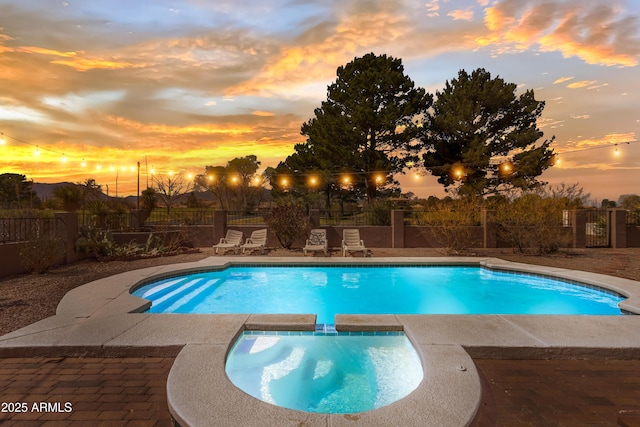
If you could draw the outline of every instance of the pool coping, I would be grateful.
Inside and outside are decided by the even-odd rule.
[[[341,424],[374,425],[382,420],[400,420],[409,425],[419,419],[419,425],[463,425],[471,422],[480,402],[480,385],[471,357],[545,358],[556,357],[640,357],[640,316],[458,315],[336,315],[336,328],[345,331],[404,330],[424,360],[425,379],[416,391],[406,398],[386,407],[360,414],[340,415],[313,414],[279,408],[249,397],[230,383],[224,373],[224,361],[228,350],[240,333],[246,329],[263,330],[312,330],[315,326],[315,315],[179,315],[142,313],[151,304],[129,294],[133,286],[177,272],[191,272],[225,267],[235,264],[250,265],[401,265],[422,264],[445,265],[478,265],[497,270],[514,271],[559,278],[611,290],[628,298],[619,306],[628,312],[640,313],[640,282],[593,273],[505,261],[498,258],[419,257],[408,258],[300,258],[224,256],[207,258],[197,262],[153,267],[118,274],[83,285],[67,293],[58,306],[56,315],[0,337],[0,355],[72,353],[82,353],[97,348],[116,354],[139,348],[173,351],[181,347],[167,384],[170,411],[181,425],[193,425],[214,415],[223,425],[225,419],[247,425],[264,425],[265,421],[307,422],[311,425]]]

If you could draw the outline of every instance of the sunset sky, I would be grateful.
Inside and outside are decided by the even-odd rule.
[[[261,1],[203,0],[165,1],[121,0],[0,0],[0,127],[5,143],[0,146],[0,172],[22,173],[36,182],[81,181],[92,177],[114,196],[117,178],[119,195],[136,193],[136,165],[139,161],[143,189],[151,167],[158,173],[202,174],[206,165],[225,165],[230,159],[255,153],[264,166],[274,166],[293,152],[293,145],[304,141],[299,129],[326,97],[326,87],[335,80],[337,67],[369,52],[402,58],[407,76],[433,94],[464,69],[470,72],[479,67],[518,85],[521,91],[530,89],[547,104],[539,125],[547,138],[557,137],[553,148],[560,154],[560,163],[541,176],[551,183],[579,183],[596,199],[617,199],[620,194],[640,193],[640,9],[640,0],[583,0],[579,1],[489,0],[269,0]],[[416,177],[413,169],[401,178],[402,190],[422,196],[445,194],[432,176]]]

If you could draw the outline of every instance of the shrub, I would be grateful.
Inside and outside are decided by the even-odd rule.
[[[544,197],[538,194],[526,194],[514,200],[496,212],[496,218],[499,225],[498,232],[500,237],[510,243],[515,250],[521,253],[526,253],[542,255],[556,252],[562,247],[568,246],[571,242],[571,236],[562,230],[562,220],[563,210],[568,208],[567,202],[564,198],[552,197]]]
[[[91,226],[86,226],[81,228],[80,236],[75,243],[76,252],[90,253],[97,257],[105,257],[112,256],[116,249],[116,244],[110,231],[104,230],[100,228]]]
[[[476,237],[476,231],[478,224],[476,217],[479,209],[479,201],[471,197],[463,197],[465,198],[443,201],[435,204],[434,208],[428,212],[423,213],[419,222],[432,226],[431,231],[438,244],[444,249],[447,254],[458,254],[466,252],[470,248],[476,246],[480,243]]]
[[[304,207],[293,202],[287,202],[272,209],[272,211],[265,215],[265,220],[270,230],[276,237],[283,248],[290,249],[295,241],[299,239],[304,239],[309,233],[311,226],[308,215]]]
[[[41,234],[26,242],[19,253],[21,263],[24,269],[32,273],[41,274],[47,271],[62,260],[66,251],[64,238],[44,233]]]

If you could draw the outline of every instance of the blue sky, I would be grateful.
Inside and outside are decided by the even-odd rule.
[[[81,181],[90,177],[112,188],[117,175],[122,192],[134,192],[136,182],[130,167],[143,160],[158,172],[202,173],[206,165],[223,165],[234,157],[256,154],[264,167],[273,166],[293,152],[293,145],[304,141],[299,129],[326,97],[326,87],[334,81],[337,67],[369,52],[402,58],[408,77],[433,94],[460,71],[483,68],[524,90],[533,89],[537,99],[547,102],[540,125],[547,139],[554,135],[561,162],[541,177],[552,183],[579,183],[597,199],[614,199],[624,193],[640,193],[640,124],[640,90],[638,62],[640,55],[640,1],[533,1],[529,0],[423,1],[397,0],[144,1],[98,0],[68,1],[0,0],[0,131],[6,135],[0,172],[19,172],[38,182]],[[403,189],[422,196],[443,195],[442,188],[429,175],[416,179],[414,169],[401,178]]]

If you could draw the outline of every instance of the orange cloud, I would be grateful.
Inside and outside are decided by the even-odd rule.
[[[559,1],[542,3],[531,1],[517,2],[506,0],[497,2],[491,7],[486,8],[484,22],[490,33],[475,40],[481,46],[490,46],[503,52],[509,48],[521,51],[536,45],[543,51],[559,51],[565,57],[575,56],[590,64],[629,66],[637,66],[640,49],[640,41],[634,36],[638,30],[638,20],[621,16],[614,6],[592,5],[585,3],[570,5]]]
[[[54,64],[63,65],[68,66],[82,72],[94,69],[112,69],[135,68],[143,67],[140,65],[136,65],[126,62],[121,62],[97,59],[83,58],[76,58],[71,60],[58,60],[50,61]]]
[[[573,79],[574,77],[572,76],[570,77],[561,77],[554,81],[553,84],[559,84]]]
[[[582,88],[594,85],[594,84],[598,82],[594,80],[587,80],[583,81],[580,81],[572,83],[566,86],[571,89]]]
[[[121,117],[115,117],[111,116],[106,119],[106,122],[127,130],[145,134],[182,135],[239,135],[248,134],[254,131],[253,127],[245,126],[237,126],[230,124],[219,126],[208,124],[204,124],[184,126],[172,126],[161,124],[147,124],[131,120]]]
[[[253,115],[261,117],[271,117],[275,116],[275,114],[271,112],[267,111],[255,111],[251,113],[253,114]]]
[[[446,15],[453,18],[453,20],[457,20],[472,21],[474,16],[474,11],[470,9],[468,9],[462,10],[458,9],[450,12]]]
[[[343,65],[363,50],[370,51],[376,47],[392,43],[411,32],[410,26],[403,17],[385,12],[349,16],[327,35],[300,46],[284,47],[278,56],[274,57],[252,80],[228,90],[227,96],[244,95],[252,95],[263,91],[277,93],[282,92],[285,87],[288,94],[293,86],[301,86],[319,81],[326,81],[335,75],[335,71],[338,66]]]
[[[23,53],[57,57],[66,59],[57,59],[50,62],[54,64],[69,66],[79,71],[87,71],[93,69],[111,69],[134,68],[140,67],[143,65],[135,65],[127,62],[123,62],[93,58],[83,57],[78,52],[72,51],[65,52],[36,46],[29,46],[9,47],[0,45],[0,53]],[[0,41],[9,40],[14,40],[10,37],[0,33]]]
[[[601,138],[591,139],[585,139],[580,141],[575,144],[576,147],[581,148],[603,146],[623,143],[636,140],[636,136],[634,132],[630,132],[628,133],[614,133],[605,135]]]

